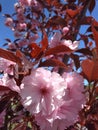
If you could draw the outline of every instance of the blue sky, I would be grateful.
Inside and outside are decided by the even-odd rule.
[[[8,28],[4,25],[4,19],[3,14],[12,14],[14,11],[14,3],[18,2],[16,1],[18,0],[0,0],[0,4],[2,5],[2,12],[0,14],[0,46],[2,46],[2,44],[3,44],[7,41],[3,40],[6,38],[11,38],[13,40],[14,39],[13,32]],[[98,22],[98,1],[96,0],[97,2],[96,1],[96,6],[92,14],[92,15]]]
[[[5,40],[3,39],[8,38],[12,38],[13,36],[13,32],[8,28],[4,25],[4,23],[5,17],[4,19],[3,14],[12,14],[14,11],[14,2],[15,4],[17,0],[0,0],[0,4],[2,5],[2,12],[0,14],[0,46],[3,46],[1,45],[5,43]]]

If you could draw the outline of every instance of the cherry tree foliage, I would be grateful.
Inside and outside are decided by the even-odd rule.
[[[5,38],[6,42],[4,45],[4,49],[0,47],[0,130],[66,130],[98,130],[98,22],[93,17],[87,15],[87,10],[91,14],[96,4],[96,0],[28,0],[18,0],[14,5],[15,11],[11,14],[4,14],[5,20],[5,26],[9,27],[13,31],[14,35],[14,41],[11,40],[11,38]],[[85,29],[82,34],[81,29],[84,25]],[[2,13],[2,5],[0,5],[0,10]]]

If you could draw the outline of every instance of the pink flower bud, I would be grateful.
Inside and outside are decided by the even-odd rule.
[[[68,33],[69,29],[68,27],[64,27],[62,31],[64,34],[65,35]]]
[[[33,0],[19,0],[19,2],[20,2],[22,6],[30,6],[32,1]]]
[[[13,19],[9,17],[7,19],[6,17],[5,25],[8,26],[12,26],[13,22]]]
[[[17,27],[16,30],[23,30],[27,27],[26,23],[19,23],[18,25],[17,23]]]
[[[16,49],[16,45],[13,43],[8,43],[8,48],[11,49]]]

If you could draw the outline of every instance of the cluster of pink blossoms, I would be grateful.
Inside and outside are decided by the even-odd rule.
[[[2,63],[0,66],[0,71],[4,72],[3,76],[0,79],[0,85],[6,86],[7,87],[13,91],[14,91],[18,92],[21,98],[21,102],[25,109],[27,109],[34,117],[35,115],[35,120],[42,130],[55,130],[60,129],[58,130],[63,130],[71,125],[72,125],[78,120],[78,116],[79,112],[84,104],[85,104],[85,97],[83,93],[84,92],[83,77],[78,74],[79,73],[73,72],[69,72],[71,73],[64,72],[62,76],[56,72],[52,72],[43,68],[32,69],[32,71],[30,75],[24,77],[20,86],[17,86],[16,82],[14,78],[10,78],[8,74],[13,75],[13,71],[12,66],[15,67],[15,63],[8,61],[10,60],[5,60],[1,57],[0,62]],[[6,69],[2,69],[2,67],[5,63]]]
[[[19,2],[20,2],[22,6],[32,6],[37,7],[35,6],[39,7],[38,6],[40,7],[38,2],[36,1],[38,0],[19,0]]]
[[[7,87],[13,91],[15,91],[19,93],[20,91],[19,87],[17,85],[15,80],[13,79],[15,78],[11,78],[9,77],[14,75],[14,72],[13,71],[16,64],[14,62],[7,60],[3,58],[0,58],[0,72],[3,72],[3,74],[0,78],[0,85],[2,85],[6,87]],[[2,95],[1,92],[0,95]]]
[[[58,130],[63,130],[69,126],[72,125],[77,121],[78,117],[78,113],[82,107],[82,106],[85,102],[85,98],[83,93],[84,91],[83,80],[82,76],[81,76],[75,72],[70,73],[66,73],[66,71],[61,77],[58,73],[54,72],[50,72],[50,71],[43,68],[39,68],[32,71],[31,75],[25,77],[22,82],[21,87],[20,94],[22,99],[21,101],[23,105],[31,114],[35,116],[35,120],[36,120],[38,125],[40,126],[41,130],[55,130],[60,129]]]
[[[83,77],[79,75],[79,74],[75,72],[69,72],[71,73],[64,72],[62,76],[56,72],[52,72],[43,68],[32,69],[32,71],[30,75],[24,77],[22,81],[20,86],[18,86],[14,78],[10,78],[8,74],[13,75],[13,68],[15,68],[16,64],[7,60],[1,59],[2,64],[1,64],[0,68],[4,73],[0,80],[0,84],[9,88],[13,91],[14,91],[18,92],[20,97],[21,97],[21,102],[25,109],[29,111],[35,118],[37,125],[39,125],[41,130],[63,130],[78,121],[78,116],[79,112],[84,104],[85,104],[85,97],[83,93],[84,92]],[[17,38],[21,38],[17,42],[17,47],[15,44],[9,43],[8,45],[10,49],[15,49],[23,47],[28,45],[35,41],[39,38],[38,34],[34,34],[30,33],[29,32],[28,39],[26,38],[27,34],[26,32],[28,29],[28,23],[29,23],[31,27],[29,31],[33,29],[37,29],[38,30],[39,25],[40,27],[40,22],[36,21],[37,14],[31,19],[26,20],[25,13],[25,7],[28,6],[32,6],[35,8],[33,9],[41,10],[42,8],[40,4],[35,0],[19,0],[19,3],[15,4],[15,9],[17,13],[16,17],[18,22],[14,23],[15,20],[10,17],[7,18],[5,24],[11,28],[14,32],[14,34]],[[62,39],[62,35],[60,32],[56,32],[50,40],[49,45],[50,48],[56,47],[58,45],[64,45],[68,47],[73,51],[74,51],[78,48],[79,42],[80,41],[76,41],[72,42],[71,40]],[[64,27],[61,32],[65,35],[69,32],[69,27]],[[2,69],[5,63],[5,69],[2,70]],[[61,56],[65,54],[63,52]],[[23,66],[26,66],[25,62]],[[58,56],[59,60],[61,57]],[[23,39],[20,37],[24,37]]]
[[[74,51],[77,50],[80,42],[78,41],[76,41],[72,42],[71,40],[67,40],[65,39],[61,40],[62,36],[60,32],[56,32],[50,40],[49,46],[51,47],[51,48],[61,44],[66,46],[70,48],[70,49]],[[64,27],[63,29],[63,33],[66,33],[70,30],[68,30],[69,28],[68,27]],[[66,32],[64,32],[64,31],[65,31]]]

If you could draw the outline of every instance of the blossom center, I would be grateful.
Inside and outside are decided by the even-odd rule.
[[[48,93],[48,89],[46,87],[42,87],[40,90],[40,92],[42,95],[46,95]]]

